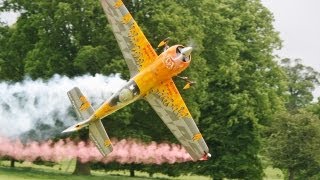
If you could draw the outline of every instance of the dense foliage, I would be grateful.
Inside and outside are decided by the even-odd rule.
[[[124,2],[154,47],[164,38],[171,37],[171,44],[181,44],[192,45],[195,49],[192,62],[190,68],[183,74],[198,82],[196,86],[187,91],[181,91],[186,102],[208,144],[213,156],[210,161],[175,165],[175,175],[182,173],[192,173],[211,176],[217,179],[227,178],[262,179],[263,175],[263,170],[261,162],[258,156],[260,149],[260,127],[269,125],[275,113],[285,109],[286,75],[280,66],[275,62],[272,54],[273,50],[280,47],[280,40],[272,25],[272,14],[257,0],[244,1],[240,0],[196,0],[192,1],[182,0],[165,0],[159,1],[143,0],[139,1],[125,0]],[[13,26],[0,25],[0,80],[18,81],[27,75],[33,78],[48,78],[56,73],[66,75],[71,77],[87,73],[93,74],[100,73],[107,75],[120,72],[123,78],[129,79],[129,74],[124,60],[98,1],[94,0],[62,0],[50,1],[4,0],[0,6],[0,11],[14,10],[19,11],[21,15]],[[159,118],[144,101],[139,101],[110,116],[104,122],[107,129],[127,129],[123,131],[109,131],[110,136],[121,138],[138,138],[144,141],[154,140],[160,142],[177,142],[173,136]],[[173,167],[168,165],[158,168],[140,165],[129,165],[124,167],[164,172]],[[178,88],[182,88],[184,83],[175,78]],[[311,102],[308,96],[306,101]]]
[[[276,115],[271,122],[271,127],[267,129],[266,143],[265,150],[268,156],[271,160],[273,166],[282,169],[290,180],[298,178],[301,179],[307,179],[317,174],[320,167],[319,160],[319,147],[320,131],[319,110],[320,108],[319,103],[310,103],[313,99],[312,91],[319,82],[319,73],[312,68],[301,64],[299,58],[293,61],[289,59],[283,59],[281,62],[282,67],[286,76],[287,86],[285,106],[287,110],[276,114]]]
[[[274,167],[279,168],[288,173],[288,177],[290,180],[299,177],[299,179],[307,179],[317,174],[319,170],[320,166],[319,162],[320,144],[320,120],[314,114],[302,111],[292,114],[285,112],[278,114],[275,118],[270,129],[269,130],[271,134],[268,138],[268,143],[266,149]]]
[[[286,108],[290,111],[295,111],[299,109],[304,108],[312,102],[313,98],[313,96],[312,91],[315,89],[316,85],[320,84],[319,80],[320,74],[311,67],[301,64],[301,60],[297,59],[293,60],[287,58],[282,60],[281,59],[281,64],[286,75],[288,87],[287,95]]]

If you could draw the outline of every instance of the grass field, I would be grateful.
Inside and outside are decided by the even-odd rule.
[[[50,167],[40,165],[36,165],[28,162],[20,163],[16,162],[14,168],[9,167],[9,161],[0,161],[0,180],[24,180],[47,179],[61,179],[70,180],[68,179],[77,180],[103,180],[108,179],[112,180],[127,179],[133,180],[152,179],[172,179],[195,180],[207,180],[211,179],[210,177],[200,176],[182,176],[175,178],[169,177],[165,175],[161,174],[156,174],[151,178],[149,178],[147,173],[140,172],[136,172],[136,177],[129,177],[129,171],[112,171],[108,172],[102,171],[92,171],[92,176],[76,176],[72,175],[73,169],[74,171],[75,161],[64,162],[60,164]],[[280,180],[284,178],[280,170],[269,168],[265,170],[266,175],[265,180]]]
[[[147,173],[135,171],[136,177],[129,177],[129,171],[107,171],[109,172],[101,171],[91,171],[92,175],[90,176],[77,176],[71,175],[75,167],[75,161],[66,161],[52,167],[45,166],[41,165],[36,165],[29,162],[24,162],[22,163],[16,162],[14,168],[10,168],[10,161],[0,161],[0,180],[21,180],[50,179],[64,179],[69,180],[67,179],[82,180],[101,180],[108,179],[112,180],[117,179],[117,180],[122,179],[126,180],[127,179],[133,180],[138,179],[136,180],[149,179],[170,179],[203,180],[208,180],[212,178],[201,176],[182,176],[177,178],[173,178],[162,174],[154,174],[152,178],[149,178]]]

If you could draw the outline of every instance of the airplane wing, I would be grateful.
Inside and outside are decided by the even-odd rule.
[[[155,58],[158,56],[135,21],[121,0],[101,0],[101,3],[110,25],[111,25],[112,29],[129,69],[131,77],[132,77],[136,74],[142,69],[152,63]]]
[[[174,83],[172,79],[171,79],[152,90],[152,92],[145,97],[152,107],[156,112],[171,131],[174,135],[185,148],[191,156],[193,160],[198,160],[202,158],[208,154],[209,150],[191,115],[179,92]]]

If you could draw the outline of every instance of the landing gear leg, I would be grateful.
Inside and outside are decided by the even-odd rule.
[[[196,84],[196,82],[194,81],[189,80],[189,78],[188,77],[176,76],[179,78],[183,80],[187,83],[184,87],[183,89],[185,90],[190,88],[192,85]]]
[[[169,47],[168,43],[170,39],[168,36],[167,38],[166,38],[162,41],[160,42],[157,48],[157,49],[163,46],[164,46],[163,51],[166,51]]]

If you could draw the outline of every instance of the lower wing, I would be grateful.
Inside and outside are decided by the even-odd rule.
[[[193,160],[200,160],[201,158],[205,159],[210,156],[208,147],[205,142],[202,136],[182,98],[172,79],[168,80],[168,81],[153,89],[152,92],[145,97],[152,107],[160,117],[174,135],[184,147],[191,156]]]

